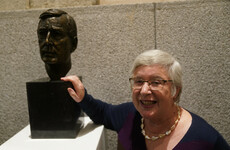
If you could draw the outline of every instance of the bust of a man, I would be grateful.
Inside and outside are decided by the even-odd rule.
[[[78,40],[77,37],[77,29],[76,24],[73,18],[65,12],[61,10],[55,9],[50,9],[40,14],[40,19],[37,30],[38,39],[39,43],[40,51],[41,58],[45,64],[46,71],[51,80],[60,80],[60,78],[66,75],[71,68],[71,54],[77,47]]]

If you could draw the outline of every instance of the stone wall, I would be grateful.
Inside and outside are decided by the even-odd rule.
[[[198,1],[166,3],[151,3],[107,6],[109,5],[97,6],[62,8],[75,18],[78,28],[78,32],[79,44],[77,49],[72,55],[73,66],[69,74],[75,74],[83,77],[83,82],[89,93],[95,97],[110,103],[117,104],[127,101],[131,101],[131,97],[128,79],[128,72],[134,58],[140,53],[146,50],[157,48],[170,52],[181,62],[184,71],[183,90],[180,104],[189,110],[199,115],[205,119],[219,131],[230,144],[230,103],[229,99],[230,62],[230,0],[211,0],[209,1]],[[0,68],[1,72],[0,77],[1,82],[0,87],[0,144],[8,139],[28,124],[28,113],[26,91],[26,82],[43,77],[47,77],[43,63],[40,58],[36,32],[39,16],[45,9],[39,9],[35,10],[27,10],[0,12],[0,38],[1,42],[0,47]],[[106,130],[108,150],[112,150],[116,149],[116,133]]]
[[[146,3],[159,2],[163,2],[182,1],[187,1],[185,0],[9,0],[1,0],[0,7],[0,11],[9,11],[30,9],[47,8],[59,8],[70,7],[83,6],[102,5],[110,5],[127,4]]]
[[[88,6],[97,5],[99,4],[99,0],[1,0],[0,7],[0,11],[7,11],[24,10],[34,9],[51,8],[60,8],[69,7],[84,6]]]

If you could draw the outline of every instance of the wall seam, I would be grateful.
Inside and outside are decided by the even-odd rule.
[[[157,49],[157,33],[156,20],[156,3],[154,3],[154,34],[156,35],[154,35],[155,49]]]
[[[31,0],[28,0],[28,6],[30,10],[31,8]]]

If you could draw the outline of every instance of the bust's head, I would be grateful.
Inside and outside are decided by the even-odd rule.
[[[41,14],[40,16],[40,20],[38,25],[37,32],[39,42],[40,52],[41,58],[45,64],[47,72],[52,81],[53,80],[60,79],[60,77],[64,76],[67,74],[71,67],[71,53],[76,49],[78,41],[77,36],[77,28],[74,19],[65,12],[61,10],[55,9],[49,9]]]

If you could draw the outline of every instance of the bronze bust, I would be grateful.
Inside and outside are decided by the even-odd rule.
[[[37,30],[38,39],[39,43],[40,51],[41,58],[45,64],[45,68],[47,73],[51,80],[60,80],[60,78],[66,75],[71,68],[71,54],[77,47],[78,42],[77,33],[77,27],[75,22],[73,18],[65,12],[61,10],[57,9],[49,9],[41,14],[39,18],[41,18],[40,19]]]

